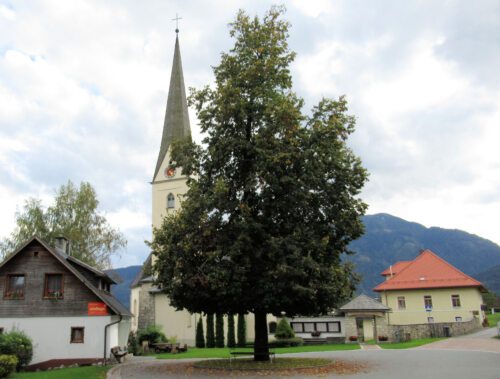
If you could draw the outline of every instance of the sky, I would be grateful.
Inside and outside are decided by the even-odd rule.
[[[29,197],[39,198],[48,206],[58,187],[68,182],[90,182],[96,190],[101,210],[112,226],[121,230],[129,245],[112,259],[115,268],[142,263],[149,251],[143,241],[151,239],[151,181],[159,150],[175,39],[175,16],[179,14],[179,37],[186,86],[198,88],[213,83],[212,67],[218,64],[221,52],[229,50],[233,43],[227,28],[239,9],[261,17],[275,2],[250,0],[192,1],[154,0],[142,1],[106,0],[38,1],[0,0],[0,239],[8,236],[14,230],[15,214]],[[500,187],[500,1],[426,1],[286,0],[286,18],[291,24],[289,45],[298,54],[291,68],[295,92],[305,100],[306,113],[323,97],[335,98],[345,94],[358,124],[349,144],[371,174],[361,196],[369,205],[368,214],[387,213],[425,225],[464,230],[499,243]],[[189,110],[194,140],[202,140],[193,109]]]

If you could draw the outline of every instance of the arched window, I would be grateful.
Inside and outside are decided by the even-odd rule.
[[[173,194],[171,192],[167,197],[167,209],[171,209],[175,208],[175,198]]]
[[[270,322],[269,322],[268,326],[269,330],[269,334],[275,334],[277,325],[277,323],[273,321],[272,321]]]

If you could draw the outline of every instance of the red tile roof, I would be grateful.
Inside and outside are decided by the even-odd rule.
[[[393,265],[383,271],[381,274],[383,276],[395,275],[401,271],[405,268],[411,263],[414,261],[399,261]]]
[[[480,282],[465,274],[429,250],[425,250],[412,261],[406,262],[397,262],[400,263],[407,263],[405,267],[401,268],[393,277],[375,287],[374,290],[379,292],[391,290],[412,289],[451,288],[452,287],[479,287],[480,291],[485,289]],[[387,271],[386,269],[382,274]]]

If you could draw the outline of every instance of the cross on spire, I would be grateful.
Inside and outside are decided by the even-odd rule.
[[[176,18],[172,19],[172,21],[176,21],[176,27],[175,32],[177,33],[179,32],[178,25],[178,21],[183,18],[181,16],[180,18],[176,12]]]

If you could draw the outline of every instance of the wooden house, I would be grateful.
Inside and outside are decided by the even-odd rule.
[[[62,365],[94,363],[110,357],[110,347],[126,345],[130,326],[131,313],[109,293],[111,285],[116,284],[108,275],[86,264],[71,256],[68,241],[63,238],[57,239],[57,247],[51,247],[37,237],[33,237],[21,247],[7,257],[0,265],[0,290],[3,295],[0,301],[0,331],[21,330],[33,339],[34,354],[31,368],[43,368]]]

